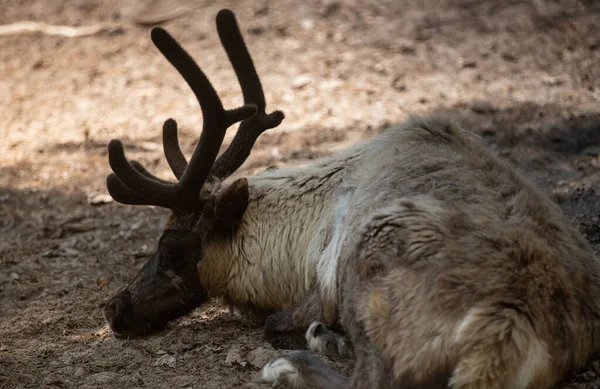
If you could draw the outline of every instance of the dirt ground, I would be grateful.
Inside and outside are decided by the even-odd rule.
[[[23,1],[0,0],[0,25],[26,20],[73,26],[105,25],[108,29],[90,36],[70,38],[37,33],[0,37],[0,311],[0,388],[162,388],[223,388],[244,386],[263,363],[278,353],[261,340],[261,330],[245,323],[215,302],[170,325],[165,331],[143,339],[116,340],[102,317],[102,306],[116,290],[127,284],[153,250],[167,213],[159,208],[122,206],[108,200],[104,180],[109,171],[106,145],[111,138],[122,138],[129,156],[141,161],[164,178],[172,179],[161,152],[160,129],[167,117],[178,119],[184,151],[193,151],[202,118],[191,91],[149,41],[149,27],[135,22],[172,11],[175,2],[99,0]],[[527,176],[550,193],[600,254],[600,3],[592,0],[515,0],[505,1],[439,0],[295,1],[291,0],[203,1],[197,7],[163,24],[189,50],[210,77],[228,108],[242,102],[238,85],[217,37],[213,19],[220,8],[232,8],[237,14],[264,85],[269,106],[286,112],[282,126],[263,135],[239,175],[251,174],[270,165],[299,164],[371,136],[412,113],[443,112],[462,122],[465,128],[481,136],[489,147],[518,166]],[[596,359],[561,388],[596,388],[600,386],[600,358]]]

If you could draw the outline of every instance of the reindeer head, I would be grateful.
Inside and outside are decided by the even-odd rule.
[[[167,322],[187,313],[207,300],[207,292],[198,276],[197,266],[203,259],[203,246],[209,239],[225,239],[238,225],[247,207],[249,193],[247,179],[241,178],[220,190],[220,183],[240,167],[248,156],[256,140],[261,133],[280,124],[283,119],[283,112],[265,113],[265,100],[261,84],[232,12],[228,10],[220,10],[216,19],[218,34],[231,62],[242,89],[244,106],[230,110],[225,110],[215,90],[206,76],[188,54],[165,30],[158,28],[152,30],[151,37],[154,44],[183,77],[198,99],[204,119],[202,132],[189,164],[179,147],[176,122],[170,118],[163,125],[163,143],[165,157],[178,182],[172,183],[152,175],[136,161],[127,161],[121,141],[112,140],[109,145],[109,162],[113,172],[107,178],[107,187],[110,194],[117,202],[134,205],[154,205],[170,209],[172,213],[158,244],[158,248],[127,287],[118,293],[107,303],[104,313],[109,324],[116,336],[142,335],[163,327]],[[229,148],[217,160],[217,155],[227,128],[237,122],[242,122]]]

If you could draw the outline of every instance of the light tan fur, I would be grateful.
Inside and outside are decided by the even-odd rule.
[[[320,279],[335,260],[333,256],[339,254],[331,248],[338,242],[333,240],[336,228],[344,227],[342,223],[336,225],[336,214],[343,212],[336,207],[340,199],[344,200],[343,183],[363,160],[365,151],[369,149],[370,142],[353,147],[341,153],[304,167],[291,167],[271,170],[249,177],[250,200],[239,229],[233,239],[210,241],[206,242],[204,257],[198,268],[201,280],[213,296],[225,296],[233,305],[244,305],[249,303],[259,309],[271,311],[286,308],[303,298],[312,287],[318,282],[331,298],[335,299],[335,283],[327,279]],[[333,268],[330,273],[335,276],[337,269]]]

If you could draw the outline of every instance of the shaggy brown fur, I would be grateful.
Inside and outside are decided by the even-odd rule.
[[[337,269],[337,293],[333,301],[323,295],[322,305],[339,314],[324,316],[329,325],[338,322],[345,328],[356,349],[357,364],[353,376],[340,387],[340,376],[312,360],[311,378],[303,381],[301,374],[291,381],[268,366],[256,377],[259,382],[268,374],[294,386],[373,388],[448,387],[464,389],[479,388],[549,388],[566,373],[582,367],[591,353],[599,348],[597,330],[600,311],[600,265],[584,240],[561,214],[557,206],[537,191],[514,171],[464,134],[456,125],[440,118],[414,118],[390,135],[395,146],[378,149],[375,157],[349,180],[355,185],[346,226],[348,230]],[[302,355],[297,353],[293,359],[282,358],[293,368]],[[336,386],[329,386],[327,376],[335,377]],[[321,373],[319,380],[314,380],[315,370]]]

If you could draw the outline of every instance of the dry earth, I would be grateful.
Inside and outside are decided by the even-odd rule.
[[[115,340],[102,318],[102,307],[109,297],[132,278],[154,246],[166,215],[165,210],[106,203],[104,180],[109,171],[105,146],[114,136],[123,139],[129,155],[148,165],[166,179],[170,175],[161,153],[160,131],[163,120],[173,116],[180,124],[185,152],[194,148],[202,118],[191,91],[151,44],[148,27],[131,22],[138,16],[152,17],[173,9],[175,3],[84,0],[0,0],[0,25],[27,19],[77,27],[103,23],[110,27],[100,34],[71,38],[34,33],[0,37],[0,375],[0,388],[99,388],[170,387],[219,388],[244,386],[262,363],[277,353],[261,340],[259,328],[252,327],[214,303],[172,324],[167,330],[145,339]],[[192,53],[211,78],[229,108],[241,102],[241,94],[217,37],[213,18],[222,6],[236,11],[263,81],[270,107],[286,112],[284,124],[261,137],[252,156],[239,174],[249,174],[274,164],[298,164],[373,135],[411,113],[445,112],[462,123],[551,194],[596,249],[600,250],[600,8],[598,1],[544,0],[500,1],[442,0],[293,1],[289,0],[201,1],[194,10],[164,24]],[[600,358],[562,388],[596,388],[600,386]]]

